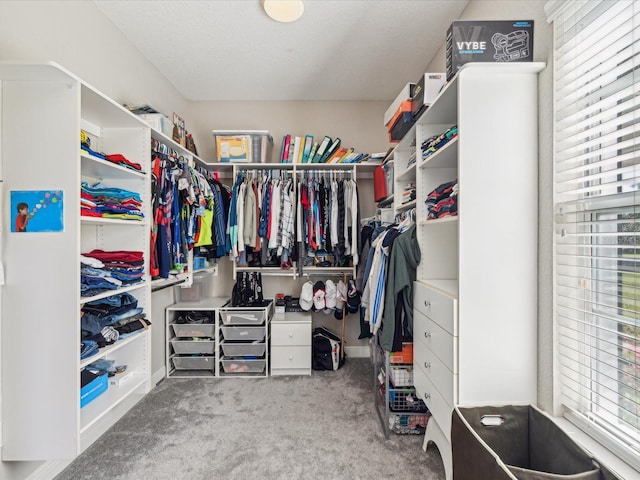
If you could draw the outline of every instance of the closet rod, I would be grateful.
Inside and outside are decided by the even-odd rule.
[[[315,277],[343,277],[343,275],[350,276],[354,275],[352,271],[347,272],[343,271],[337,271],[333,272],[304,272],[299,276],[308,278]]]

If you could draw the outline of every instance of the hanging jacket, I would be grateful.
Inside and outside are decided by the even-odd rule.
[[[421,253],[416,236],[416,228],[415,223],[396,238],[390,253],[385,294],[385,300],[380,345],[387,351],[401,351],[403,332],[410,336],[413,332],[413,296],[412,292],[413,284],[416,278],[416,271],[421,258]]]

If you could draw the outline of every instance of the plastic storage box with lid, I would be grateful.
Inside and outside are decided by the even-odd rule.
[[[261,130],[212,130],[215,144],[216,160],[218,162],[265,163],[270,163],[273,149],[273,139],[269,131]]]
[[[146,123],[152,128],[170,138],[172,138],[173,126],[172,120],[160,113],[147,113],[145,114],[138,114],[139,118],[143,120]]]
[[[210,296],[211,284],[211,275],[194,274],[193,277],[192,285],[188,287],[178,286],[177,285],[179,302],[198,302]]]

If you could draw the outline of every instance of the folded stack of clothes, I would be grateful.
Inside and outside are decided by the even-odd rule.
[[[428,215],[427,216],[428,219],[437,219],[457,215],[458,182],[455,180],[440,185],[430,193],[425,201]]]
[[[142,211],[142,205],[141,198],[139,193],[117,188],[112,188],[106,187],[99,182],[91,186],[86,182],[82,182],[81,187],[81,215],[86,216],[123,219],[132,220],[141,220],[145,217]]]
[[[438,135],[433,136],[425,140],[421,145],[422,157],[423,161],[425,159],[443,147],[447,144],[453,139],[457,137],[458,133],[458,128],[456,124],[444,132]]]
[[[86,358],[96,353],[98,349],[113,343],[129,334],[141,329],[146,328],[150,325],[142,308],[138,307],[138,300],[130,294],[125,292],[85,303],[81,309],[81,358]]]
[[[134,251],[112,251],[95,250],[81,255],[81,296],[85,297],[97,295],[106,291],[113,290],[142,282],[144,275],[144,260],[142,252]]]
[[[402,199],[401,203],[403,204],[407,203],[416,199],[416,186],[414,182],[410,182],[404,186],[403,192]]]
[[[118,153],[114,154],[105,154],[91,149],[91,139],[87,133],[83,130],[81,130],[81,150],[94,157],[111,162],[128,169],[140,172],[142,172],[142,168],[140,164],[130,161],[123,155]]]

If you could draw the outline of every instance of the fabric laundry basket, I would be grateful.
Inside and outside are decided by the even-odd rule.
[[[571,439],[545,414],[533,406],[487,406],[467,408],[458,407],[453,410],[451,433],[454,480],[622,480],[610,472]]]

